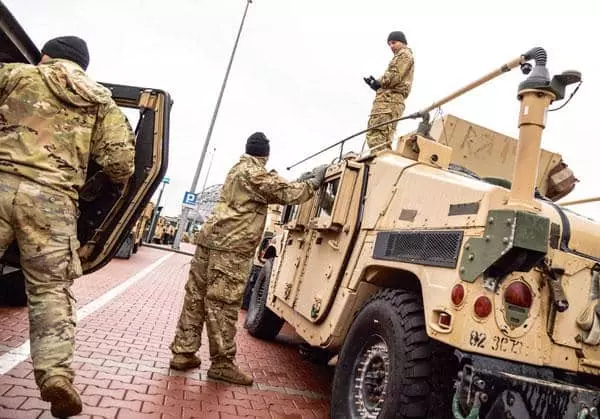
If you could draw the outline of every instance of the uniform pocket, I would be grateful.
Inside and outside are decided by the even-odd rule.
[[[67,268],[67,275],[70,280],[73,280],[82,276],[82,268],[79,256],[77,252],[80,246],[80,243],[76,236],[70,236],[69,239],[70,259]]]
[[[240,304],[244,293],[246,282],[248,277],[251,260],[245,257],[241,257],[235,254],[222,252],[211,252],[209,260],[209,277],[207,291],[208,298],[220,301],[229,304]]]

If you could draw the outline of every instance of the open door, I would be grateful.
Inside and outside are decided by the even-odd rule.
[[[365,164],[350,160],[346,160],[328,168],[325,181],[315,198],[299,206],[289,206],[284,210],[285,226],[289,231],[284,248],[285,255],[278,266],[274,291],[275,296],[311,322],[317,323],[325,317],[343,277],[356,232],[359,227],[358,219],[365,173]]]
[[[298,273],[297,286],[294,309],[308,320],[317,323],[325,317],[344,275],[348,257],[352,250],[354,234],[358,226],[358,219],[365,167],[363,163],[348,160],[342,162],[335,168],[330,168],[325,182],[321,188],[317,204],[308,225],[308,231],[304,262]]]
[[[80,192],[79,208],[81,212],[78,222],[78,237],[81,243],[80,255],[84,274],[90,273],[100,268],[109,262],[129,233],[159,185],[167,169],[168,157],[169,127],[170,110],[173,102],[167,92],[157,89],[101,83],[112,91],[113,98],[129,117],[134,114],[138,119],[135,129],[136,144],[135,171],[128,184],[122,189],[111,183],[95,163],[90,162],[86,183]],[[0,62],[19,62],[38,64],[41,55],[39,51],[4,4],[0,1]],[[0,261],[0,268],[11,272],[20,267],[18,249],[14,243]],[[0,288],[3,281],[0,277]]]

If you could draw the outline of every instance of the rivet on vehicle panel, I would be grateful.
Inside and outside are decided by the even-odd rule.
[[[474,258],[474,254],[470,254],[468,257],[468,258],[471,262]]]
[[[463,267],[461,267],[459,271],[462,273],[464,273],[465,272],[465,268]]]
[[[490,217],[488,220],[489,224],[493,224],[494,220],[494,217]]]
[[[512,224],[512,219],[510,218],[509,217],[506,221],[507,224],[510,225]]]
[[[485,237],[485,241],[488,242],[491,240],[491,236],[490,235],[486,235]]]
[[[488,395],[485,393],[481,393],[479,397],[481,401],[481,402],[486,403],[488,400]]]
[[[509,238],[508,237],[504,237],[503,239],[503,243],[506,244],[509,242]]]
[[[465,246],[465,250],[469,250],[470,248],[470,244],[466,244]]]

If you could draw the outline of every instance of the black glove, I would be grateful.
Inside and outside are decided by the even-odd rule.
[[[313,176],[309,181],[313,186],[314,189],[319,189],[323,183],[325,177],[325,173],[329,165],[325,164],[320,166],[315,167],[312,171],[312,176]]]
[[[308,180],[314,176],[312,171],[308,171],[301,174],[296,181],[297,182],[302,182]]]
[[[377,91],[380,87],[381,89],[381,84],[371,75],[368,77],[364,77],[363,80],[375,91]]]

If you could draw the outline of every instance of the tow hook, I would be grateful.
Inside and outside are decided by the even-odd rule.
[[[579,411],[577,417],[577,419],[598,419],[600,418],[598,410],[595,406],[590,408],[583,406]]]
[[[454,395],[452,405],[452,411],[455,419],[479,419],[479,415],[481,403],[481,397],[486,395],[484,393],[476,392],[475,395],[475,400],[467,416],[462,416],[459,404],[458,388]]]
[[[455,392],[452,404],[452,411],[455,419],[479,419],[480,408],[482,404],[488,402],[488,395],[484,392],[486,385],[485,381],[474,375],[472,370],[469,366],[465,366],[464,370],[458,373],[458,380],[455,384]],[[465,417],[462,414],[462,410],[470,409]],[[463,406],[461,409],[461,403]]]

